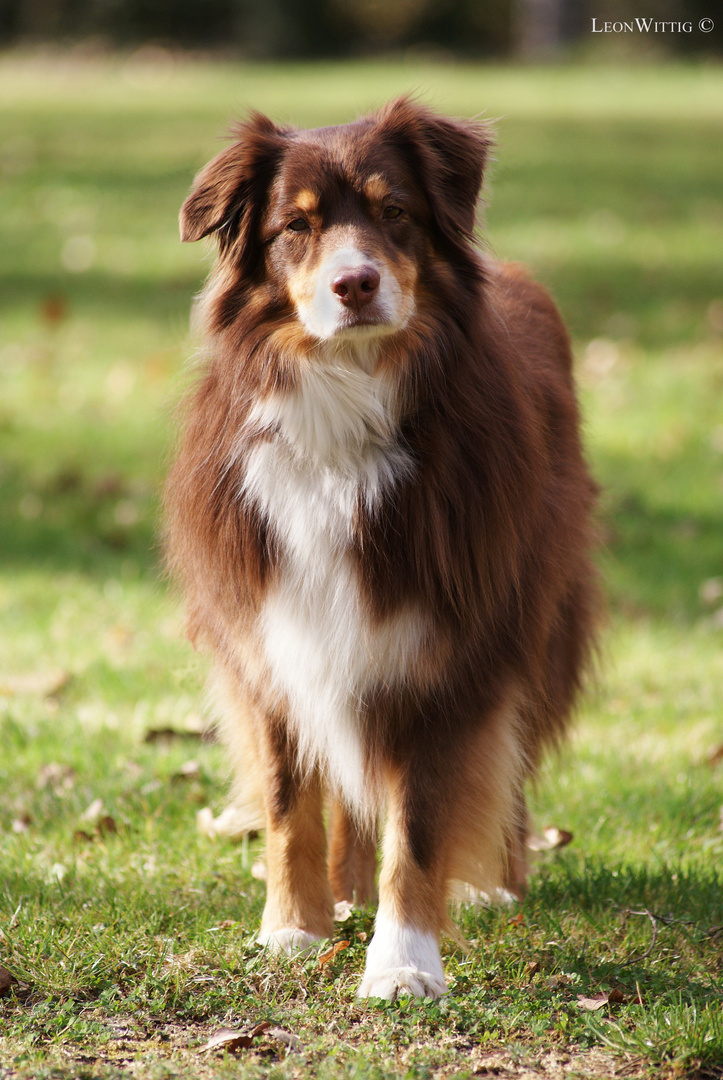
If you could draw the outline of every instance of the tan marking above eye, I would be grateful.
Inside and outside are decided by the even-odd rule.
[[[364,193],[367,199],[371,202],[381,202],[385,201],[389,193],[389,185],[380,174],[374,174],[364,183]]]
[[[294,203],[298,208],[306,213],[313,213],[318,209],[319,199],[317,195],[309,189],[303,189],[294,196]]]

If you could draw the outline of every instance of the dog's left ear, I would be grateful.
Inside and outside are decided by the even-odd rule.
[[[427,192],[436,219],[443,232],[450,236],[470,238],[474,231],[476,207],[488,154],[493,142],[490,125],[481,121],[448,119],[437,115],[407,96],[391,101],[377,116],[383,130],[398,145],[407,146],[415,160],[416,171]]]
[[[265,116],[255,113],[246,121],[235,126],[233,130],[234,142],[204,167],[196,177],[191,192],[183,204],[179,218],[181,241],[197,241],[213,232],[217,234],[222,252],[240,235],[245,246],[253,243],[252,221],[258,209],[283,152],[288,131],[278,127]]]

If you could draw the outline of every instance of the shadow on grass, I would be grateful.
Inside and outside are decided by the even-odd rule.
[[[119,320],[146,318],[160,323],[187,324],[191,300],[202,284],[201,275],[168,276],[164,279],[156,273],[147,277],[137,274],[130,278],[96,269],[80,275],[70,275],[41,269],[0,273],[0,314],[29,308],[40,315],[43,303],[50,297],[59,298],[68,306],[70,316],[112,319],[115,325]]]
[[[16,471],[5,477],[0,502],[0,561],[6,569],[31,570],[55,573],[79,572],[98,579],[117,576],[122,565],[127,571],[132,566],[134,575],[157,577],[161,554],[157,525],[158,513],[156,496],[149,494],[136,502],[126,497],[126,484],[121,474],[110,474],[95,485],[88,483],[80,471],[69,471],[64,464],[58,473],[40,485]]]
[[[637,344],[650,348],[666,348],[702,338],[707,331],[706,314],[709,304],[723,292],[723,276],[707,263],[677,262],[672,258],[656,266],[645,266],[640,257],[605,250],[584,258],[570,253],[562,257],[547,258],[541,253],[533,273],[549,287],[559,303],[573,336],[583,340],[608,334],[608,321],[623,314],[631,324]],[[156,273],[137,274],[130,278],[97,269],[78,276],[43,270],[17,270],[0,271],[0,311],[39,310],[48,297],[62,297],[70,312],[80,317],[111,320],[145,318],[185,327],[192,299],[202,286],[203,274],[178,274],[161,277]],[[515,252],[497,251],[501,258],[513,257]]]
[[[722,572],[721,541],[723,534],[723,504],[708,497],[708,478],[692,452],[677,462],[674,469],[650,458],[616,457],[605,455],[594,465],[603,485],[601,515],[605,536],[602,555],[603,572],[613,608],[634,617],[640,615],[672,618],[679,623],[694,623],[705,614],[701,607],[700,590],[702,583]],[[692,507],[690,497],[696,485],[703,491],[697,506]]]
[[[121,471],[93,479],[85,474],[82,467],[62,460],[60,448],[55,469],[41,483],[8,466],[0,495],[0,559],[7,568],[40,568],[54,572],[79,571],[97,577],[116,574],[121,562],[133,561],[141,574],[156,574],[160,555],[158,491],[150,490],[134,501],[129,495],[132,485]],[[723,505],[692,513],[678,508],[674,494],[667,500],[665,469],[647,461],[629,458],[622,461],[606,459],[596,468],[604,483],[610,477],[610,487],[604,495],[602,515],[607,536],[602,557],[603,573],[614,610],[633,616],[673,617],[679,622],[691,624],[703,616],[699,597],[700,583],[721,573],[720,538],[723,534]],[[163,468],[159,460],[155,488],[161,487]],[[696,471],[690,469],[691,484]]]

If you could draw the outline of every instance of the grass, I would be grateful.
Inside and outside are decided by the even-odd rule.
[[[721,765],[710,760],[723,741],[723,433],[721,119],[723,73],[715,67],[526,70],[413,63],[303,67],[233,67],[178,62],[162,55],[97,61],[7,55],[0,60],[3,259],[0,263],[0,601],[3,613],[3,658],[0,673],[0,962],[19,982],[0,1001],[0,1076],[16,1078],[345,1077],[362,1079],[488,1076],[723,1076]],[[554,291],[573,330],[591,460],[603,485],[601,562],[612,608],[599,683],[586,700],[571,747],[548,767],[532,797],[537,819],[574,832],[572,846],[542,856],[522,912],[465,908],[458,918],[470,952],[447,941],[444,956],[452,993],[439,1003],[358,1004],[354,998],[373,915],[356,911],[337,933],[351,944],[329,962],[270,959],[251,944],[265,889],[250,871],[257,851],[197,833],[196,811],[225,804],[225,766],[219,746],[196,739],[205,665],[183,642],[180,612],[158,576],[155,542],[158,491],[169,447],[172,405],[186,376],[188,306],[208,266],[200,248],[178,245],[175,215],[194,171],[214,152],[228,120],[250,105],[307,124],[339,121],[397,92],[416,87],[445,111],[498,117],[499,156],[492,171],[487,232],[494,251],[527,262]],[[267,1021],[299,1037],[299,1050],[267,1032],[236,1054],[197,1053],[214,1030]],[[613,991],[593,1012],[578,1003]]]

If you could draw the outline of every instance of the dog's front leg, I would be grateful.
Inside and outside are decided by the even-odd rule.
[[[382,867],[379,885],[380,898],[373,937],[368,950],[366,966],[358,996],[394,999],[402,995],[437,998],[447,992],[439,949],[439,935],[446,918],[446,848],[439,806],[435,806],[429,790],[425,790],[417,778],[413,785],[407,776],[393,776],[388,787],[387,817],[382,850]]]
[[[333,927],[333,901],[327,873],[327,847],[323,816],[322,788],[317,774],[299,778],[285,746],[267,746],[267,769],[264,795],[266,814],[267,899],[258,936],[258,942],[291,955],[306,948],[314,941],[332,936]]]

